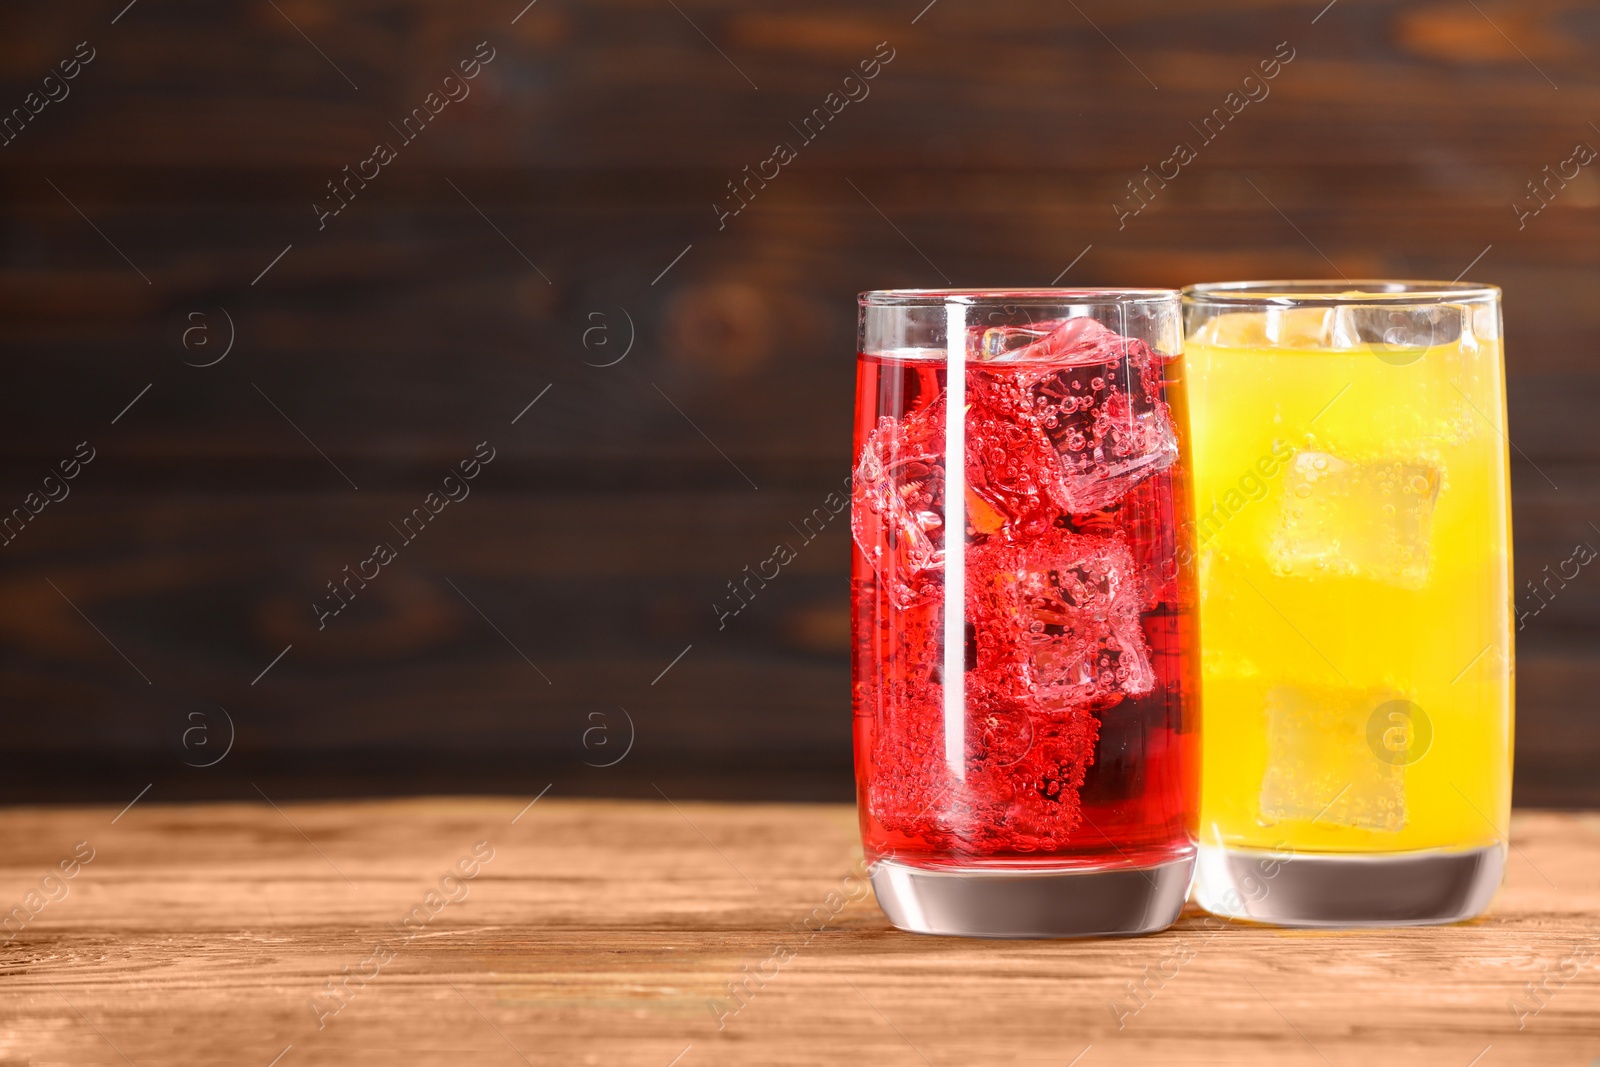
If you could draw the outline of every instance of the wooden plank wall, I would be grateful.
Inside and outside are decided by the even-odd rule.
[[[848,474],[855,292],[863,288],[943,285],[1167,285],[1237,276],[1460,276],[1505,286],[1519,590],[1599,538],[1600,163],[1532,200],[1527,183],[1566,169],[1579,142],[1600,146],[1600,8],[1574,0],[1010,2],[735,3],[730,0],[470,0],[9,4],[0,15],[0,109],[20,108],[0,149],[0,512],[20,504],[85,441],[96,457],[0,551],[0,799],[175,797],[472,789],[802,798],[850,796],[845,519],[804,542],[795,529]],[[1600,803],[1600,572],[1584,567],[1519,633],[1519,801]],[[496,457],[410,544],[390,530],[484,440]],[[725,586],[787,539],[799,555],[741,614],[717,623]],[[386,538],[398,556],[321,629],[313,604]],[[1133,216],[1128,185],[1183,140],[1197,154]],[[795,155],[734,214],[728,184],[764,166],[783,142]],[[1252,98],[1208,142],[1195,128],[1234,91]],[[459,94],[407,140],[399,122],[443,92]],[[801,120],[855,95],[806,139]],[[475,55],[487,58],[468,82],[444,81]],[[330,196],[346,165],[370,176]]]

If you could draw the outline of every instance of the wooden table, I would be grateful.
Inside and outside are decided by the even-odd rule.
[[[1600,1063],[1600,814],[1525,812],[1515,816],[1508,882],[1486,919],[1451,928],[1312,933],[1234,926],[1214,931],[1192,910],[1169,933],[1141,939],[1043,943],[962,941],[895,932],[860,888],[854,811],[846,807],[568,801],[549,795],[528,807],[528,798],[164,806],[0,810],[0,907],[19,906],[0,952],[0,1064],[462,1064],[817,1064],[1204,1063],[1476,1065]],[[742,1003],[728,995],[733,981],[747,983]]]

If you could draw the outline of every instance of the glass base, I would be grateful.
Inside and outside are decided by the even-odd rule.
[[[1001,939],[1059,938],[1136,935],[1165,929],[1175,921],[1185,902],[1196,864],[1192,854],[1181,859],[1149,867],[1081,869],[926,869],[883,860],[872,866],[871,881],[880,906],[895,927],[915,933]]]
[[[1507,848],[1503,844],[1462,851],[1433,850],[1384,854],[1295,854],[1201,844],[1195,888],[1195,902],[1215,915],[1282,926],[1311,927],[1397,926],[1451,923],[1474,917],[1486,909],[1502,880]]]

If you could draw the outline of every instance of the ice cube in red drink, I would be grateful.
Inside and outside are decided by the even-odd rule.
[[[1017,582],[1018,610],[1029,631],[1033,691],[1041,709],[1048,713],[1077,708],[1104,709],[1119,703],[1126,696],[1142,696],[1153,688],[1155,680],[1139,621],[1140,589],[1131,555],[1121,536],[1096,537],[1054,528],[1030,548]]]
[[[893,603],[903,606],[934,594],[940,586],[944,554],[945,428],[946,399],[942,395],[898,422],[885,415],[864,444],[855,475],[854,539],[885,580]],[[996,376],[974,375],[972,395],[965,412],[966,458],[965,520],[967,536],[1013,540],[1041,535],[1061,512],[1051,443],[1029,414],[1029,400],[1015,373]]]
[[[852,537],[882,578],[891,601],[902,607],[935,594],[940,586],[944,546],[944,452],[942,402],[937,401],[899,420],[884,415],[862,448],[855,472],[852,514]]]
[[[966,444],[969,535],[995,536],[1011,542],[1040,536],[1059,516],[1063,504],[1051,493],[1055,482],[1052,444],[1029,414],[1030,401],[1015,373],[990,374],[974,369],[970,382],[970,396],[966,414]]]
[[[1073,318],[1048,333],[994,357],[993,366],[1014,365],[1029,392],[1036,421],[1055,447],[1060,462],[1062,494],[1073,512],[1086,512],[1107,506],[1143,479],[1169,466],[1177,457],[1177,440],[1169,409],[1161,397],[1161,376],[1157,359],[1143,340],[1122,337],[1091,318]],[[984,347],[1000,348],[1012,338],[994,339],[997,330],[989,330]],[[1039,332],[1036,327],[1021,332],[1028,334]]]

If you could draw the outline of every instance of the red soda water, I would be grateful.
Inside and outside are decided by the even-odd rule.
[[[1163,357],[1085,317],[1013,328],[970,331],[962,404],[950,405],[943,353],[859,355],[853,513],[854,712],[859,809],[868,856],[928,867],[1145,867],[1192,853],[1197,793],[1198,694],[1187,457],[1177,438],[1185,425],[1180,358]],[[946,420],[954,409],[964,422],[964,520],[956,548],[964,554],[965,587],[959,598],[946,595]],[[964,613],[963,698],[947,731],[944,612],[951,607]]]

